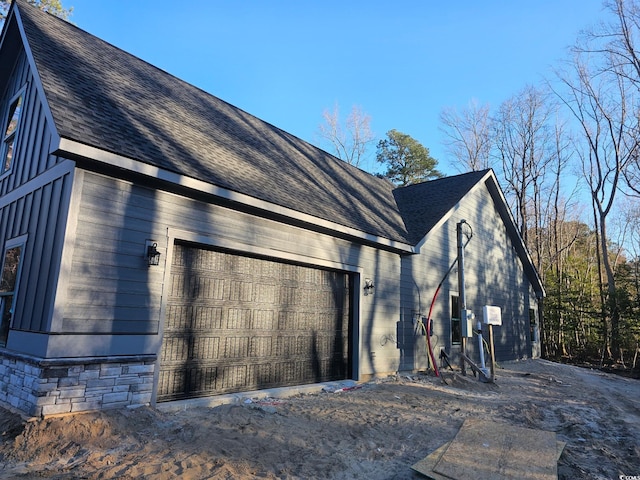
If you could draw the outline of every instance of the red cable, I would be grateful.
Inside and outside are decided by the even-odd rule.
[[[435,293],[430,306],[428,315],[427,320],[427,324],[426,328],[427,328],[426,334],[427,342],[429,353],[436,377],[440,377],[439,373],[433,352],[430,340],[431,326],[432,321],[431,318],[432,310],[436,299],[439,293],[442,283],[438,287]]]
[[[437,288],[431,303],[427,319],[427,330],[426,334],[427,338],[427,343],[432,365],[433,365],[436,377],[440,377],[439,372],[437,367],[430,340],[431,325],[432,321],[431,316],[435,301],[443,284],[448,276],[451,272],[457,263],[458,259],[456,258],[452,263]],[[472,233],[471,236],[467,236],[467,242],[462,246],[463,250],[470,241],[472,237]]]

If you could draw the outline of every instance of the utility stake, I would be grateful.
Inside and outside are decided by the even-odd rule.
[[[461,354],[461,355],[463,362],[468,362],[473,372],[478,374],[479,378],[481,377],[483,378],[488,382],[492,382],[492,379],[476,364],[466,355],[465,354]]]
[[[495,382],[495,354],[494,350],[493,329],[493,325],[489,323],[489,343],[490,347],[491,365],[490,369],[491,379],[491,383]]]

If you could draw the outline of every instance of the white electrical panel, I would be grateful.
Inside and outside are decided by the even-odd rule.
[[[501,313],[501,308],[497,306],[487,306],[489,305],[483,307],[483,323],[489,325],[494,325],[499,326],[502,324]]]

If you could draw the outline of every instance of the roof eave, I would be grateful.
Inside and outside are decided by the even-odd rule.
[[[14,16],[29,65],[31,73],[34,79],[35,87],[43,109],[44,114],[50,127],[52,138],[51,145],[59,144],[60,138],[54,117],[47,99],[43,85],[36,62],[27,37],[21,17],[20,10],[14,0],[6,20],[7,23]],[[8,31],[8,27],[3,30]]]
[[[438,221],[424,236],[416,245],[416,248],[419,250],[422,246],[428,242],[430,238],[444,223],[448,221],[464,200],[464,199],[476,190],[485,182],[489,175],[492,175],[490,170],[482,177],[461,197],[459,201],[442,216]]]
[[[454,213],[465,199],[475,191],[485,185],[493,198],[497,209],[503,220],[517,252],[522,262],[524,269],[539,299],[546,296],[544,286],[531,257],[518,230],[505,198],[499,186],[497,179],[493,170],[488,170],[486,174],[480,178],[450,210],[444,215],[439,220],[425,235],[415,246],[417,253],[428,242],[430,238]]]
[[[500,200],[495,202],[499,212],[513,241],[516,250],[522,261],[525,272],[530,279],[538,298],[542,298],[546,297],[546,292],[544,286],[527,248],[519,232],[512,214],[507,205],[508,205],[493,171],[489,171],[489,178],[483,181],[486,183],[490,193],[494,198]]]
[[[52,154],[68,158],[82,158],[100,162],[132,173],[145,176],[219,198],[278,216],[291,219],[297,223],[312,225],[337,234],[357,239],[368,244],[374,244],[386,249],[405,254],[415,253],[415,248],[410,244],[378,236],[304,213],[241,193],[220,187],[216,185],[113,153],[66,138],[59,138],[57,144],[53,144]]]

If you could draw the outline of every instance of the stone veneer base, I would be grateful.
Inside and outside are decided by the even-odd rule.
[[[147,405],[151,402],[152,396],[156,355],[145,355],[44,359],[0,349],[0,403],[5,403],[30,417],[45,417],[51,415],[90,411],[129,406]]]

